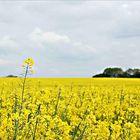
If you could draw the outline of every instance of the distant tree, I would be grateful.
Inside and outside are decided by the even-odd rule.
[[[139,73],[140,73],[140,69],[133,69],[134,73],[134,74]]]
[[[133,77],[138,78],[140,78],[140,72],[136,72],[138,73],[135,73]]]
[[[123,74],[123,70],[120,68],[114,67],[116,68],[106,68],[103,73],[105,75],[107,75],[111,77],[118,77]]]
[[[92,76],[95,77],[116,77],[131,78],[140,78],[140,69],[136,68],[132,69],[133,68],[130,68],[125,71],[124,71],[120,68],[117,67],[113,68],[106,68],[103,73]]]
[[[124,72],[128,73],[127,74],[131,76],[134,75],[134,70],[130,68]]]
[[[126,70],[126,72],[128,75],[128,77],[132,77],[139,78],[140,76],[140,69],[135,68],[135,69],[128,68],[130,69]]]
[[[140,78],[140,69],[133,69],[134,72],[133,77],[136,78]]]
[[[94,77],[111,77],[109,75],[103,74],[98,74],[96,75],[92,76]]]
[[[10,78],[14,77],[12,78],[16,77],[14,78],[18,77],[14,75],[9,75],[5,77],[12,77]]]

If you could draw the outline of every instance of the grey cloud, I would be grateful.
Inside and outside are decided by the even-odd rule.
[[[139,45],[140,43],[139,39],[140,31],[139,25],[140,21],[139,17],[140,15],[140,1],[131,2],[133,1],[104,1],[100,2],[94,1],[84,1],[72,2],[68,1],[40,2],[26,2],[28,1],[16,2],[16,1],[12,4],[9,2],[5,3],[4,1],[0,6],[0,40],[7,35],[13,38],[17,45],[18,44],[16,49],[8,47],[10,45],[8,44],[4,47],[0,47],[0,59],[11,60],[16,62],[15,66],[16,70],[13,68],[9,70],[7,66],[1,66],[7,73],[11,71],[18,73],[19,66],[26,57],[30,56],[35,59],[35,63],[36,71],[35,76],[61,77],[74,76],[85,76],[83,77],[90,76],[94,73],[101,71],[104,67],[111,66],[121,66],[125,68],[129,67],[138,66],[139,64],[138,60],[140,59],[139,54],[140,49]],[[28,35],[31,34],[36,27],[40,28],[44,34],[46,32],[53,32],[53,35],[64,35],[71,39],[69,42],[61,42],[54,43],[42,40],[42,42],[38,41],[34,41],[28,38]]]

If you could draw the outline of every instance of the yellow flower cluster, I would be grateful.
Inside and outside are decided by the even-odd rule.
[[[22,66],[23,67],[23,73],[25,73],[25,75],[27,75],[29,73],[30,74],[34,73],[34,72],[32,68],[34,64],[34,60],[32,58],[29,57],[29,58],[27,58],[26,60],[24,60],[24,62]],[[25,77],[26,77],[26,76]]]
[[[24,60],[24,65],[26,65],[33,66],[34,64],[34,60],[33,59],[29,57],[28,59]]]
[[[140,80],[138,79],[78,79],[55,79],[35,78],[37,79],[28,78],[25,89],[23,102],[21,98],[22,87],[20,87],[20,78],[4,78],[6,79],[1,78],[0,83],[0,139],[5,140],[50,140],[140,140]],[[33,62],[28,62],[24,62],[33,65]],[[22,111],[21,108],[21,101],[22,103]]]

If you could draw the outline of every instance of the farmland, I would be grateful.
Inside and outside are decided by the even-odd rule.
[[[5,140],[31,140],[83,140],[139,140],[140,138],[140,80],[136,79],[98,78],[27,78],[24,87],[24,95],[23,92],[23,82],[24,78],[0,78],[0,139]]]

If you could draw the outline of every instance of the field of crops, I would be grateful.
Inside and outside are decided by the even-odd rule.
[[[140,140],[140,79],[107,79],[103,78],[99,79],[57,79],[49,78],[51,79],[39,78],[27,78],[24,84],[24,78],[0,78],[0,139],[3,140]]]

